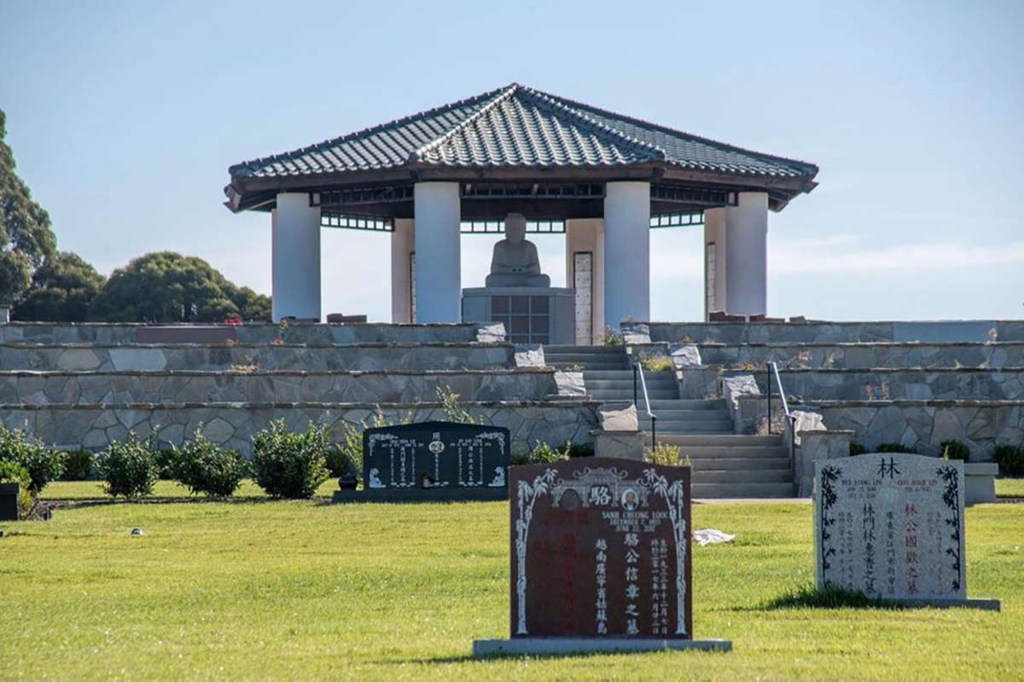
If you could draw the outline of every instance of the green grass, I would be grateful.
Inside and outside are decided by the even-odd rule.
[[[1024,478],[995,478],[995,489],[998,497],[1024,498]]]
[[[104,481],[57,481],[49,484],[42,492],[41,498],[46,501],[69,500],[110,499],[104,491]],[[192,495],[187,488],[174,481],[160,480],[155,483],[153,493],[145,498],[162,500],[177,499],[204,499],[204,495]],[[244,479],[233,497],[242,499],[255,498],[267,498],[266,494],[252,479]],[[317,495],[329,498],[338,487],[338,478],[330,478],[318,488]]]
[[[815,608],[775,602],[812,584],[811,506],[791,504],[696,505],[694,524],[738,534],[735,544],[694,548],[695,636],[732,639],[732,654],[666,653],[530,659],[473,660],[469,655],[472,639],[508,636],[508,507],[503,503],[432,505],[329,505],[312,502],[272,502],[257,498],[233,503],[118,504],[59,509],[51,521],[8,523],[0,548],[0,678],[265,679],[680,679],[1020,679],[1024,660],[1024,505],[979,505],[966,510],[969,595],[1002,599],[1003,613],[966,610]],[[144,529],[142,538],[128,535],[132,526]]]

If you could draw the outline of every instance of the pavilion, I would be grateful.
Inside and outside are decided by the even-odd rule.
[[[766,250],[768,210],[781,211],[796,195],[813,190],[818,167],[812,164],[747,150],[613,113],[513,83],[486,93],[308,147],[231,166],[226,205],[233,211],[257,210],[271,212],[273,318],[321,319],[320,227],[341,227],[391,232],[392,322],[448,323],[460,321],[460,237],[463,232],[497,231],[509,211],[524,213],[534,230],[564,232],[566,241],[566,283],[576,289],[577,343],[599,338],[605,325],[627,319],[650,320],[650,228],[681,226],[705,226],[705,312],[760,317],[766,314]]]

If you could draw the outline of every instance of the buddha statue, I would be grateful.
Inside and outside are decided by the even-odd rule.
[[[505,238],[494,245],[490,272],[485,281],[487,287],[550,287],[550,277],[541,273],[537,249],[533,243],[525,239],[526,227],[526,218],[520,213],[509,213],[505,220]]]

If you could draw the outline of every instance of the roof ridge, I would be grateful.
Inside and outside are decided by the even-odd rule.
[[[597,112],[611,118],[615,118],[670,134],[683,136],[692,140],[727,150],[743,153],[761,160],[768,160],[781,161],[798,164],[814,168],[816,173],[819,169],[818,165],[802,160],[760,152],[699,135],[676,129],[635,117],[623,114],[582,102],[547,93],[528,86],[521,86],[524,90],[531,91],[538,95],[570,105],[574,108],[579,107]],[[584,112],[579,114],[591,120]],[[628,138],[623,132],[618,134]],[[599,125],[605,125],[595,121]],[[637,140],[642,144],[647,144]]]
[[[628,145],[641,149],[647,152],[653,152],[657,160],[665,160],[667,156],[665,150],[656,145],[651,144],[610,127],[576,108],[580,103],[555,96],[527,86],[519,86],[523,93],[528,95],[548,106],[554,108],[558,111],[582,121],[587,127],[609,135]]]
[[[256,166],[265,166],[283,159],[301,154],[314,152],[362,137],[395,126],[403,126],[414,121],[428,118],[443,112],[452,110],[493,97],[510,86],[505,86],[453,102],[437,106],[432,108],[360,130],[329,139],[304,147],[235,164],[229,167],[229,173],[233,175],[236,170]]]
[[[499,93],[477,111],[439,137],[415,149],[408,156],[405,162],[423,161],[426,154],[431,151],[440,147],[461,131],[469,127],[472,123],[486,115],[497,106],[511,97],[521,86],[514,82],[509,85],[487,94]]]

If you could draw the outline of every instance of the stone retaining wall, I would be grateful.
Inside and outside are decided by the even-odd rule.
[[[15,343],[0,346],[0,370],[31,370],[98,371],[228,370],[233,367],[252,368],[264,371],[291,370],[322,371],[367,371],[388,370],[403,371],[508,368],[514,366],[514,347],[510,344],[449,343],[441,344],[374,344],[331,346],[273,345],[268,344],[120,346],[114,345],[45,345]]]
[[[403,325],[377,323],[336,325],[303,323],[293,323],[283,328],[278,325],[267,323],[248,323],[231,327],[238,343],[267,344],[280,337],[284,342],[294,344],[418,343],[464,343],[478,341],[478,323],[457,324]],[[94,343],[104,345],[134,345],[137,330],[155,325],[91,323],[12,323],[8,325],[0,325],[0,343],[26,342],[48,344]],[[158,325],[186,327],[190,325]]]
[[[867,344],[764,344],[734,345],[700,344],[699,349],[703,364],[762,369],[767,362],[775,361],[781,368],[861,369],[882,368],[995,368],[1024,366],[1024,343],[934,344],[908,343],[880,343]]]
[[[538,400],[558,393],[553,369],[518,369],[493,371],[391,372],[251,372],[24,372],[0,373],[0,403],[41,405],[52,404],[246,402],[305,401],[363,403],[393,402],[398,403],[435,402],[439,388],[445,388],[458,394],[463,401]]]
[[[990,330],[994,330],[998,341],[1024,342],[1024,321],[951,320],[941,321],[815,322],[791,323],[756,322],[752,323],[687,323],[653,322],[649,324],[651,340],[657,342],[684,343],[704,343],[711,341],[733,344],[778,342],[793,343],[898,342],[911,341],[949,343],[953,342],[982,343],[989,341]]]
[[[870,451],[881,443],[897,442],[916,448],[920,454],[940,455],[940,442],[947,440],[961,440],[971,448],[971,461],[991,461],[995,444],[1019,444],[1024,443],[1024,401],[847,401],[842,402],[816,402],[809,406],[801,405],[796,409],[812,409],[822,414],[826,426],[831,430],[850,430],[855,432],[853,439],[865,445]]]
[[[313,403],[238,403],[209,405],[195,404],[174,405],[130,404],[103,406],[38,406],[0,405],[0,418],[7,427],[25,430],[51,444],[65,449],[80,448],[100,450],[112,441],[124,439],[130,429],[144,439],[156,430],[159,445],[180,444],[201,425],[203,434],[214,442],[250,456],[252,435],[274,420],[283,418],[292,430],[301,430],[312,420],[321,420],[332,428],[332,438],[340,439],[344,422],[355,425],[370,423],[378,410],[391,422],[444,420],[444,412],[439,404],[388,404],[384,405]],[[590,431],[597,428],[596,403],[568,401],[510,403],[465,403],[461,404],[478,422],[510,428],[513,453],[529,451],[538,440],[555,445],[568,440],[577,443],[592,443]]]
[[[1024,400],[1024,368],[1017,367],[995,370],[967,368],[957,369],[948,368],[921,370],[906,369],[832,370],[799,369],[780,371],[781,382],[788,396],[801,397],[806,401],[835,400]],[[768,383],[767,373],[763,371],[754,374],[761,392],[767,393]]]

